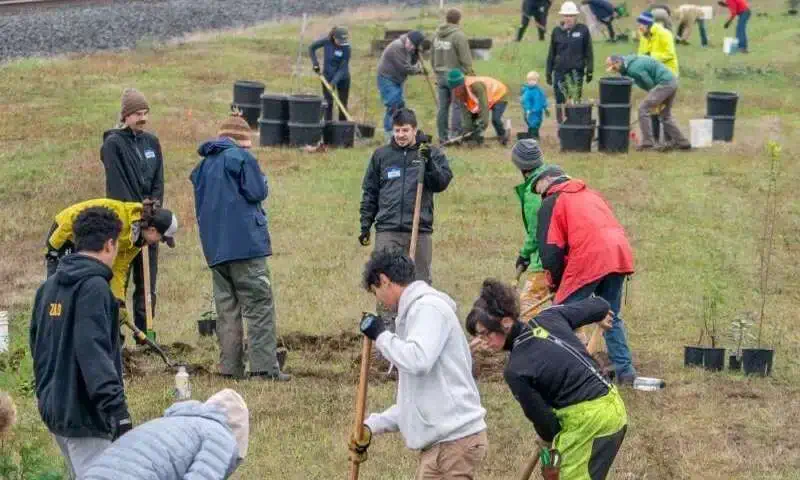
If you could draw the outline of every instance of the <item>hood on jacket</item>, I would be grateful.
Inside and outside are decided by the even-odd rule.
[[[433,288],[423,281],[415,281],[407,286],[400,299],[398,307],[398,318],[405,318],[405,316],[414,303],[424,296],[430,295],[437,297],[447,303],[455,312],[457,308],[456,302],[446,294]]]
[[[619,73],[624,75],[625,74],[626,74],[631,63],[636,57],[637,55],[633,54],[635,55],[626,55],[622,56],[623,61],[622,66]]]
[[[560,177],[553,182],[549,187],[545,195],[546,196],[561,192],[570,193],[575,193],[585,189],[586,185],[583,180],[571,179],[568,177]]]
[[[225,150],[232,148],[238,148],[238,146],[232,139],[226,138],[218,138],[202,143],[198,149],[198,154],[203,157],[206,157],[217,154]]]
[[[64,257],[60,262],[57,270],[58,276],[58,283],[62,285],[73,285],[82,280],[92,276],[100,276],[109,281],[113,275],[112,269],[100,261],[87,255],[76,253]]]
[[[240,458],[245,458],[248,450],[249,436],[249,412],[246,404],[243,399],[238,393],[231,389],[224,389],[211,396],[204,404],[222,409],[225,413],[228,426],[231,428],[237,443]]]
[[[436,36],[442,38],[449,36],[456,32],[460,31],[460,26],[453,24],[445,23],[438,26],[436,32]]]
[[[121,128],[115,128],[107,130],[103,133],[103,142],[110,136],[114,134],[118,134],[133,137],[135,136],[135,132],[129,127],[125,127]]]
[[[524,94],[529,91],[542,89],[541,88],[538,84],[532,86],[526,83],[524,83],[521,88],[521,94]]]

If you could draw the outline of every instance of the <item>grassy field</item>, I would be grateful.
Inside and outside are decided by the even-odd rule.
[[[751,55],[727,57],[721,53],[723,17],[716,18],[709,29],[713,48],[678,47],[682,73],[676,113],[687,135],[689,119],[704,117],[706,90],[740,92],[735,142],[689,153],[616,155],[559,153],[552,119],[543,127],[546,158],[605,193],[632,239],[638,264],[623,309],[639,374],[666,378],[668,387],[657,393],[623,390],[630,417],[629,434],[612,473],[617,479],[800,479],[800,335],[795,327],[800,294],[800,202],[793,187],[800,178],[799,143],[800,27],[779,1],[766,0],[750,23]],[[37,478],[37,470],[60,466],[60,459],[37,415],[26,338],[32,293],[43,278],[42,241],[55,213],[70,204],[104,194],[99,151],[103,130],[113,127],[123,87],[135,86],[146,94],[152,108],[150,129],[159,135],[166,155],[166,203],[182,220],[176,250],[162,249],[156,329],[163,343],[190,343],[193,350],[172,352],[213,369],[218,350],[214,341],[197,337],[195,321],[208,309],[211,280],[199,246],[188,174],[197,161],[196,145],[213,135],[228,108],[235,79],[263,79],[271,92],[317,92],[307,61],[304,76],[291,78],[297,51],[299,22],[285,22],[163,45],[145,44],[132,51],[53,59],[26,59],[0,66],[0,252],[1,309],[12,311],[12,352],[0,358],[0,390],[11,391],[20,407],[20,423],[12,437],[3,441],[3,452],[40,452],[41,459],[25,453],[27,473],[16,478]],[[276,292],[279,331],[290,350],[288,370],[296,376],[291,384],[225,383],[207,376],[193,376],[194,398],[204,398],[226,385],[242,392],[251,410],[251,452],[235,478],[328,479],[345,477],[359,347],[342,332],[355,333],[360,312],[373,307],[374,299],[358,287],[361,268],[370,251],[357,243],[361,176],[374,145],[316,155],[289,149],[254,150],[270,180],[269,214],[274,253],[269,261]],[[457,299],[463,319],[485,276],[511,279],[523,233],[513,186],[520,181],[507,150],[494,145],[478,150],[451,149],[448,154],[455,177],[448,191],[438,196],[433,268],[434,284]],[[765,144],[772,139],[783,146],[778,184],[778,221],[762,343],[777,349],[773,378],[760,379],[683,369],[682,348],[698,337],[704,294],[714,290],[720,301],[718,335],[723,337],[735,315],[760,309],[759,258],[768,180]],[[352,112],[378,123],[381,112],[368,45],[386,27],[421,27],[430,32],[438,22],[437,11],[371,9],[332,18],[313,18],[304,44],[340,22],[351,26],[354,45]],[[472,36],[493,36],[492,60],[476,63],[477,72],[502,79],[516,93],[528,70],[544,71],[546,48],[531,31],[521,45],[510,41],[518,16],[518,2],[465,6],[464,29]],[[491,445],[481,478],[512,479],[532,449],[533,430],[503,382],[481,381]],[[136,353],[138,373],[127,380],[128,400],[136,423],[158,416],[171,402],[172,377],[154,357]],[[375,440],[361,478],[407,479],[417,459],[395,434]],[[433,131],[435,110],[423,78],[409,80],[408,103],[416,109],[426,131]],[[375,374],[368,399],[372,411],[390,406],[396,386]],[[597,40],[595,44],[595,79],[607,54],[634,52],[633,42],[613,45]],[[507,113],[518,129],[523,121],[515,103]],[[597,99],[597,79],[587,87],[587,97]],[[297,334],[328,338],[321,343]],[[633,17],[621,22],[633,29]]]

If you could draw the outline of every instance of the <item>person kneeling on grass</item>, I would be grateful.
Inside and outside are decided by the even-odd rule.
[[[378,351],[398,369],[399,375],[396,403],[382,413],[373,413],[365,421],[362,439],[350,438],[351,459],[357,462],[365,461],[372,435],[400,431],[408,448],[421,451],[416,480],[454,479],[473,480],[487,452],[488,443],[484,418],[486,411],[481,405],[479,392],[472,374],[472,359],[468,344],[455,311],[456,304],[449,296],[432,288],[422,281],[415,281],[415,263],[400,250],[380,250],[373,253],[364,270],[362,285],[387,307],[397,311],[396,333],[389,333],[380,317],[370,314],[365,315],[360,326],[362,333],[374,341]]]
[[[462,129],[466,132],[472,132],[471,140],[481,145],[483,141],[483,133],[488,127],[490,119],[500,142],[504,146],[508,144],[510,132],[506,130],[503,124],[503,115],[508,104],[507,99],[507,87],[501,82],[490,77],[466,76],[458,69],[452,69],[448,74],[448,85],[453,91],[455,100],[462,108]]]
[[[195,400],[176,403],[166,410],[163,417],[152,420],[134,429],[107,448],[91,465],[81,480],[135,480],[152,479],[165,480],[200,479],[212,480],[229,478],[246,456],[248,448],[249,426],[249,411],[242,397],[235,390],[225,389],[211,396],[204,404]]]
[[[599,297],[592,297],[570,305],[558,305],[544,310],[528,324],[519,321],[519,303],[515,289],[496,280],[488,279],[482,285],[480,296],[475,302],[466,322],[467,330],[487,347],[496,351],[510,351],[504,374],[507,384],[541,439],[541,445],[558,451],[562,459],[559,472],[561,480],[594,480],[605,479],[625,437],[627,426],[626,408],[616,388],[600,372],[593,359],[573,331],[583,326],[598,322],[601,329],[611,329],[612,315],[608,302]]]

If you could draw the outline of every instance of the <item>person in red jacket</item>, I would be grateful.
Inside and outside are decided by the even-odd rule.
[[[633,252],[623,228],[616,219],[609,205],[599,193],[588,188],[582,180],[570,179],[560,167],[552,165],[537,174],[532,183],[536,192],[544,198],[538,214],[537,236],[542,266],[546,272],[551,289],[555,291],[554,304],[572,304],[594,295],[604,298],[610,305],[614,316],[612,326],[604,335],[608,350],[609,358],[614,365],[617,382],[631,384],[636,376],[626,338],[624,324],[620,316],[622,294],[625,278],[634,272]]]
[[[730,26],[735,17],[739,17],[736,28],[736,36],[738,40],[738,48],[741,53],[749,53],[746,28],[751,14],[748,2],[747,0],[727,0],[718,2],[719,5],[728,8],[730,12],[730,16],[724,25],[726,29]]]

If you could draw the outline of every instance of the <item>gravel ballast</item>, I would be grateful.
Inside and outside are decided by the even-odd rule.
[[[32,10],[0,16],[0,61],[18,57],[41,56],[133,47],[140,41],[161,41],[180,37],[193,32],[243,27],[266,21],[299,16],[305,13],[320,15],[340,13],[344,8],[354,8],[366,5],[392,5],[417,6],[431,3],[425,0],[398,1],[394,0],[188,0],[140,1],[123,0],[111,4],[72,6]]]

